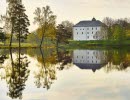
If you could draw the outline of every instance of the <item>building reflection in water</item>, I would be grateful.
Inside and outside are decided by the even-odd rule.
[[[81,69],[90,69],[94,72],[99,69],[106,65],[107,63],[107,59],[106,52],[102,50],[74,50],[73,53],[73,63],[78,67]]]

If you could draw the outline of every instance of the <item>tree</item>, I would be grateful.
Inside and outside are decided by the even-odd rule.
[[[0,39],[3,43],[7,38],[3,31],[2,32],[0,28]]]
[[[109,41],[112,37],[113,36],[112,27],[115,22],[114,21],[112,18],[107,17],[103,19],[103,23],[108,27],[105,28],[107,32],[107,37]]]
[[[11,32],[10,45],[9,45],[10,47],[12,43],[12,39],[14,32],[14,26],[17,13],[15,11],[17,10],[15,9],[18,2],[16,1],[18,0],[7,0],[8,4],[8,8],[7,13],[5,17],[5,19],[9,19],[7,20],[6,21],[7,24],[8,22],[7,26],[11,27]]]
[[[28,17],[25,13],[26,9],[25,11],[25,8],[21,2],[21,0],[8,0],[8,7],[9,5],[8,14],[9,16],[12,29],[11,28],[11,32],[10,47],[12,42],[12,37],[15,32],[18,40],[19,38],[19,47],[20,45],[21,39],[23,40],[27,38],[27,34],[29,33],[28,30],[28,28],[27,28],[30,24],[28,18]]]
[[[66,21],[62,21],[61,24],[63,25],[67,32],[65,33],[69,40],[70,39],[72,38],[73,31],[72,31],[74,24],[71,22],[67,20]]]
[[[63,21],[62,23],[57,26],[57,30],[56,34],[58,35],[56,35],[57,41],[57,46],[58,44],[59,43],[68,43],[68,40],[72,38],[72,32],[73,34],[72,30],[73,24],[71,22],[67,21]]]
[[[34,21],[35,24],[38,24],[38,28],[41,29],[41,41],[40,46],[41,48],[42,44],[44,41],[45,34],[50,25],[55,24],[55,21],[56,17],[57,16],[53,15],[53,13],[50,8],[49,6],[45,6],[47,7],[43,7],[42,9],[38,7],[38,9],[37,7],[34,13],[35,14]]]
[[[29,32],[28,27],[30,24],[28,18],[29,17],[25,14],[25,10],[26,11],[24,6],[21,4],[17,4],[16,8],[17,10],[17,12],[16,12],[18,16],[17,17],[16,22],[15,20],[15,25],[14,29],[16,33],[17,39],[19,40],[19,44],[20,46],[20,42],[24,40],[25,38],[26,40]]]

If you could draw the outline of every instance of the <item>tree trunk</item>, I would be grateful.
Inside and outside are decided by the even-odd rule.
[[[21,35],[19,31],[19,49],[21,46],[21,40],[20,42],[21,38],[20,40],[21,36],[20,38]]]
[[[13,28],[14,26],[12,22],[12,28],[11,33],[10,44],[9,46],[11,47],[12,45],[12,40],[14,29]]]
[[[44,36],[46,31],[46,23],[45,23],[44,27],[44,31],[42,27],[43,32],[42,39],[40,45],[40,49],[42,46],[42,44],[44,40]]]

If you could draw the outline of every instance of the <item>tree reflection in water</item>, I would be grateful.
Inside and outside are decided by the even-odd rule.
[[[35,83],[38,88],[42,87],[48,89],[46,90],[50,89],[51,86],[54,81],[55,80],[57,79],[56,75],[57,69],[62,70],[64,69],[67,64],[72,62],[70,54],[68,52],[60,53],[62,52],[57,52],[54,50],[44,49],[40,49],[41,55],[40,54],[37,58],[38,60],[41,64],[40,66],[39,64],[39,72],[35,72],[35,79],[36,79]],[[66,67],[68,67],[69,68],[67,65]]]
[[[59,70],[68,69],[71,67],[72,67],[71,63],[72,65],[72,56],[70,52],[68,51],[63,50],[65,51],[59,51],[57,48],[57,61],[59,64],[59,66],[57,67]],[[69,63],[70,65],[68,65]]]
[[[0,65],[4,63],[4,61],[8,58],[7,55],[3,54],[4,55],[0,55]],[[3,68],[1,65],[0,68]]]
[[[28,61],[26,56],[22,56],[20,53],[20,52],[21,51],[19,47],[19,51],[16,59],[13,59],[12,53],[12,49],[10,49],[10,54],[12,67],[11,72],[7,75],[8,79],[7,81],[9,89],[9,92],[6,94],[13,99],[20,98],[18,99],[22,99],[22,92],[25,88],[26,84],[25,86],[25,83],[27,80],[30,72],[27,67],[28,67],[29,61]]]
[[[56,66],[51,64],[54,63],[55,64],[55,58],[51,58],[50,56],[45,57],[44,52],[40,47],[41,56],[38,56],[37,60],[38,58],[38,60],[41,64],[41,66],[39,66],[39,72],[35,73],[35,77],[36,79],[35,83],[37,87],[38,88],[42,87],[48,89],[50,89],[50,87],[53,82],[56,78],[56,72],[55,67]]]
[[[127,70],[130,66],[130,52],[128,51],[126,50],[128,49],[124,50],[119,49],[117,50],[110,50],[106,51],[109,53],[107,54],[108,62],[107,60],[108,63],[104,68],[107,73],[113,71],[113,70],[122,71],[127,71]]]

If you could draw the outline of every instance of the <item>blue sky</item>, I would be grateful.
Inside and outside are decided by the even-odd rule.
[[[51,6],[52,11],[57,15],[57,23],[59,23],[64,20],[69,20],[74,23],[76,23],[81,20],[89,20],[93,18],[91,17],[97,17],[95,18],[101,20],[106,16],[114,18],[119,18],[130,17],[130,4],[130,0],[96,0],[23,0],[23,2],[27,10],[27,15],[28,15],[31,22],[30,30],[32,31],[33,30],[37,28],[35,27],[37,26],[33,25],[33,17],[34,17],[33,13],[36,7],[42,7],[47,5]],[[6,5],[7,7],[5,0],[0,0],[0,14],[4,14],[5,13]]]

